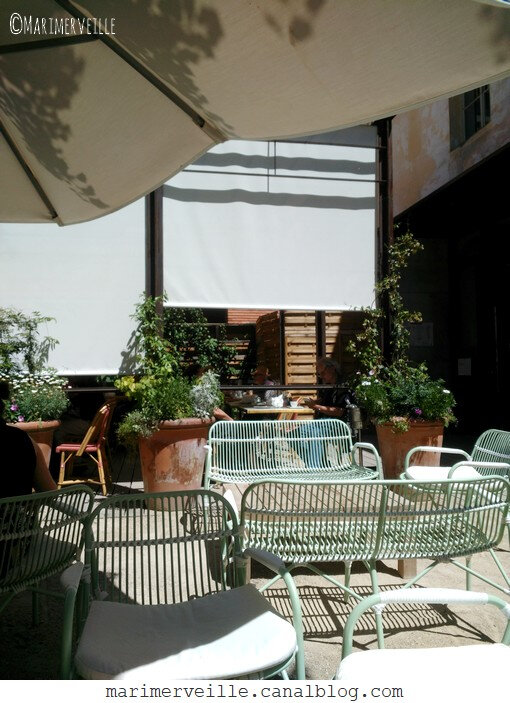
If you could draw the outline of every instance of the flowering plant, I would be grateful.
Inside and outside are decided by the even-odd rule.
[[[380,344],[381,330],[385,315],[381,308],[365,309],[366,315],[362,330],[350,344],[349,348],[358,361],[361,369],[358,373],[354,390],[357,401],[375,423],[392,422],[394,432],[408,431],[410,420],[443,421],[446,425],[455,419],[452,410],[455,404],[454,398],[441,379],[435,380],[431,379],[425,363],[413,364],[408,356],[410,341],[409,325],[421,321],[421,314],[405,309],[399,287],[402,271],[407,265],[409,257],[423,248],[409,231],[395,240],[388,250],[388,275],[377,284],[376,291],[381,297],[385,296],[388,304],[390,341],[389,360],[384,355]]]
[[[49,351],[59,342],[48,335],[41,338],[38,327],[54,320],[53,318],[42,316],[38,311],[27,315],[12,308],[0,308],[0,381],[9,386],[9,396],[5,404],[4,417],[9,422],[24,422],[54,420],[59,419],[68,406],[69,402],[64,389],[68,379],[58,377],[55,369],[46,366]]]
[[[0,370],[0,380],[9,384],[10,391],[9,398],[6,402],[4,414],[7,422],[25,422],[54,420],[59,418],[69,405],[68,397],[64,389],[67,380],[57,376],[54,368],[32,373],[17,371],[5,372]]]
[[[454,400],[450,391],[445,388],[443,380],[433,380],[429,377],[425,364],[415,367],[400,368],[394,365],[382,366],[374,371],[361,375],[356,388],[356,400],[366,411],[373,421],[378,423],[391,422],[395,431],[406,432],[411,420],[435,421],[440,420],[446,424],[455,419],[452,412]]]

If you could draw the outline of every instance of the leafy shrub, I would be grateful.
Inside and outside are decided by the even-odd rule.
[[[222,324],[216,324],[217,337],[212,336],[206,319],[202,311],[196,308],[164,308],[164,337],[174,350],[181,372],[185,375],[190,367],[195,366],[202,368],[212,367],[220,378],[225,380],[231,377],[235,372],[232,363],[236,354],[235,348],[226,344],[226,326]]]
[[[182,350],[177,349],[174,343],[164,339],[161,335],[161,319],[157,311],[157,300],[146,298],[138,305],[134,316],[138,323],[137,340],[140,351],[138,361],[141,365],[143,373],[138,379],[133,376],[128,376],[118,379],[115,384],[118,389],[133,402],[133,409],[127,413],[118,428],[119,440],[132,445],[138,436],[150,436],[157,428],[160,421],[196,417],[205,418],[211,416],[223,399],[219,389],[218,375],[208,372],[194,382],[187,379],[182,375],[184,365]]]
[[[215,374],[208,372],[193,384],[182,377],[170,377],[166,375],[143,377],[138,383],[130,376],[116,384],[135,404],[135,409],[129,412],[119,425],[118,434],[120,441],[132,445],[138,436],[148,437],[156,430],[160,422],[166,420],[174,420],[190,417],[206,418],[211,416],[214,410],[222,401],[222,396],[219,390],[218,380]]]

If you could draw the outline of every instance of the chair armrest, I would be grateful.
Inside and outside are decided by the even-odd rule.
[[[81,562],[77,562],[64,570],[60,578],[60,583],[65,592],[70,589],[74,589],[77,590],[81,582],[84,571],[84,564]]]
[[[272,553],[254,548],[247,548],[241,555],[243,559],[253,558],[263,565],[267,567],[277,575],[262,587],[259,587],[259,592],[263,592],[272,584],[280,578],[282,578],[287,588],[289,598],[292,612],[292,619],[294,628],[296,632],[297,642],[296,670],[298,679],[305,679],[303,635],[303,619],[301,605],[297,588],[292,576],[284,561]]]
[[[474,461],[468,460],[470,461],[464,461],[458,462],[452,467],[448,473],[448,478],[455,478],[455,474],[456,470],[463,467],[475,468],[499,469],[503,469],[510,479],[510,464],[502,462]]]
[[[383,474],[382,463],[380,456],[377,450],[373,444],[364,442],[358,442],[353,445],[351,452],[351,455],[354,460],[354,452],[359,449],[364,449],[371,452],[374,456],[376,461],[376,470],[378,474],[381,479],[383,478]]]
[[[365,611],[376,606],[381,606],[391,603],[424,603],[441,604],[454,603],[474,605],[492,605],[498,607],[510,622],[510,604],[497,597],[481,592],[466,591],[458,589],[436,588],[402,588],[397,590],[378,593],[365,598],[353,608],[344,626],[342,652],[342,660],[352,652],[353,635],[356,623]],[[504,634],[503,642],[508,643],[507,641],[510,636],[510,624]]]
[[[411,449],[407,454],[405,458],[404,468],[405,470],[409,467],[410,459],[413,454],[417,452],[428,452],[444,454],[457,454],[463,456],[467,460],[471,459],[468,453],[463,450],[459,449],[439,447],[423,446],[418,446]]]
[[[380,593],[380,604],[401,603],[417,603],[446,604],[450,603],[476,605],[486,605],[489,601],[489,596],[487,593],[445,588],[412,588],[407,589],[401,589]]]
[[[246,548],[242,554],[243,558],[252,558],[268,568],[275,573],[282,575],[286,568],[285,564],[281,558],[269,552],[254,548]]]
[[[78,603],[78,608],[76,611],[76,604],[79,588],[82,583],[83,574],[89,573],[82,562],[77,562],[65,569],[60,578],[60,583],[64,590],[64,606],[61,645],[60,670],[60,679],[71,679],[72,661],[73,626],[76,619],[77,625],[81,630],[81,619],[80,603]]]

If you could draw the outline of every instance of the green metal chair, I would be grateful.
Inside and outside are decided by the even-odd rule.
[[[366,443],[353,443],[349,425],[337,419],[294,421],[288,420],[266,421],[249,421],[217,422],[212,425],[208,436],[204,484],[207,489],[214,483],[250,483],[267,479],[307,481],[356,480],[382,478],[382,466],[380,458],[374,446]],[[359,455],[364,449],[374,455],[375,467],[364,467],[359,460]]]
[[[419,681],[421,689],[425,694],[430,693],[431,699],[438,697],[438,682],[448,681],[455,676],[455,698],[462,701],[462,696],[472,685],[471,676],[463,676],[460,672],[483,672],[485,682],[493,684],[495,690],[502,694],[508,687],[508,670],[510,666],[510,605],[501,599],[486,593],[437,588],[404,589],[371,595],[356,605],[346,621],[343,634],[342,659],[334,679],[340,680],[365,681],[370,676],[374,681],[399,682],[406,680]],[[396,603],[413,603],[479,605],[489,605],[498,608],[506,618],[507,622],[501,644],[481,644],[440,648],[386,649],[367,650],[353,653],[353,638],[357,620],[368,610]]]
[[[405,458],[403,478],[422,480],[429,478],[432,471],[434,479],[448,478],[452,474],[452,470],[455,466],[455,475],[459,478],[475,478],[479,476],[498,475],[510,477],[510,432],[496,429],[489,429],[480,435],[477,439],[470,454],[461,449],[442,447],[418,446],[410,450]],[[454,463],[449,466],[413,466],[411,457],[418,452],[446,455],[457,455],[462,457],[462,461]]]
[[[253,585],[244,583],[246,559],[256,558],[284,579],[289,589],[297,629],[301,629],[301,615],[295,586],[282,561],[269,554],[250,549],[241,555],[238,523],[230,505],[217,493],[201,490],[192,491],[115,496],[102,502],[87,520],[85,559],[85,584],[90,573],[90,605],[74,659],[74,675],[88,679],[153,679],[266,678],[285,671],[296,655],[297,639],[295,628],[269,604]],[[298,653],[298,677],[304,677],[302,653]]]
[[[485,476],[504,476],[510,479],[510,432],[496,429],[489,429],[480,435],[475,442],[471,455],[460,449],[441,447],[433,447],[421,446],[412,448],[405,457],[404,470],[401,477],[405,479],[430,480],[434,481],[445,478],[479,478]],[[431,454],[452,455],[462,456],[462,460],[447,466],[434,466],[412,465],[412,458],[418,451]],[[499,570],[505,579],[509,590],[510,588],[510,580],[493,548],[490,553]],[[507,513],[507,533],[510,541],[510,513]],[[468,565],[471,560],[468,556]]]
[[[61,675],[70,665],[66,658],[72,636],[76,589],[66,589],[65,579],[63,592],[47,590],[41,586],[44,580],[69,568],[73,571],[82,546],[83,526],[82,521],[92,510],[94,494],[88,487],[81,486],[55,491],[0,499],[0,614],[17,594],[30,589],[33,594],[33,613],[34,625],[39,621],[38,594],[44,593],[64,599],[64,621],[62,637]]]
[[[475,480],[425,482],[378,480],[372,481],[315,483],[274,481],[260,482],[249,486],[243,496],[241,508],[241,530],[243,546],[271,552],[284,561],[289,573],[298,567],[305,567],[339,587],[347,597],[361,598],[350,587],[350,567],[353,561],[362,561],[369,572],[374,593],[379,591],[376,561],[381,560],[428,559],[431,563],[407,583],[406,587],[412,586],[439,564],[447,562],[506,593],[508,589],[461,563],[456,558],[489,550],[500,542],[504,533],[510,490],[510,483],[502,477],[489,477]],[[345,562],[344,583],[319,569],[317,563]],[[379,643],[383,647],[382,627],[379,614],[376,619]],[[279,580],[277,575],[264,585],[265,590]]]

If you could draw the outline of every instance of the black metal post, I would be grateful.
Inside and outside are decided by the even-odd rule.
[[[285,310],[280,310],[279,313],[279,365],[280,369],[279,373],[281,382],[285,383],[286,368],[285,349]]]
[[[325,311],[316,311],[315,321],[316,323],[316,360],[326,355],[326,322]],[[319,379],[316,380],[319,382]]]
[[[148,194],[145,199],[146,226],[145,237],[146,264],[145,275],[145,291],[147,296],[158,298],[157,309],[158,314],[162,316],[163,308],[162,296],[164,291],[163,272],[163,187],[159,187],[154,191]]]
[[[390,117],[376,122],[378,139],[378,157],[377,166],[378,196],[377,219],[377,280],[381,280],[388,272],[388,247],[394,242],[393,208],[392,142],[391,131],[393,118]],[[387,359],[390,352],[390,332],[391,324],[389,306],[389,302],[386,295],[376,302],[385,311],[382,334],[382,350]]]

